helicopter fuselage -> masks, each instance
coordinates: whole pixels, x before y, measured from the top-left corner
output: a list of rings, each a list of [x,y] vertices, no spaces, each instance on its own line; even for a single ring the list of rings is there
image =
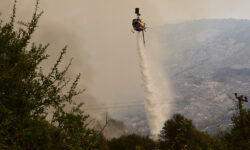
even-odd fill
[[[145,23],[141,20],[143,19],[138,18],[137,19],[133,19],[132,24],[133,27],[135,31],[143,31],[147,28],[145,28]]]

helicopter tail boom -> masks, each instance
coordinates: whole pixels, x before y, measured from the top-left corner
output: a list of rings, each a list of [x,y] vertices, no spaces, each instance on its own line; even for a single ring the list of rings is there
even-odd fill
[[[139,13],[139,8],[135,8],[135,13],[136,13],[138,17],[142,14]]]

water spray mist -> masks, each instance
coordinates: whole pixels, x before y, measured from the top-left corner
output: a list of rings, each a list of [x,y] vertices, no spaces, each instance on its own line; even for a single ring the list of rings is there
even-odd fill
[[[162,97],[160,89],[157,88],[153,79],[152,72],[153,71],[150,71],[147,59],[145,52],[146,51],[145,47],[142,42],[142,36],[140,32],[138,32],[137,39],[139,59],[140,61],[140,66],[145,94],[145,108],[147,112],[147,116],[152,136],[157,139],[157,136],[160,132],[164,123],[165,119],[166,118],[165,113],[162,107],[163,102],[162,101]]]

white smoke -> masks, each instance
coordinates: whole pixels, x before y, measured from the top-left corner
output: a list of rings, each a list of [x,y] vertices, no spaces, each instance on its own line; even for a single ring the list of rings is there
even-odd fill
[[[167,76],[164,72],[161,65],[157,61],[153,60],[152,61],[153,57],[147,57],[146,52],[148,50],[155,51],[155,49],[148,49],[146,50],[145,46],[143,44],[142,36],[140,32],[137,35],[138,52],[140,60],[140,66],[145,94],[145,107],[147,112],[147,116],[151,133],[153,137],[153,138],[157,138],[157,136],[160,132],[162,128],[165,121],[169,118],[170,110],[170,105],[172,101],[172,97],[171,93],[172,93],[169,86],[169,82]]]
[[[149,27],[159,26],[163,18],[157,13],[158,5],[164,0],[156,1],[151,1],[131,0],[125,1],[109,0],[105,1],[99,0],[79,0],[74,2],[66,0],[42,0],[40,6],[41,10],[45,11],[39,23],[39,27],[34,36],[34,42],[47,44],[51,43],[48,52],[52,57],[45,66],[49,66],[54,64],[54,58],[57,57],[60,50],[65,44],[69,46],[69,58],[74,57],[73,64],[69,76],[73,78],[75,74],[80,72],[83,76],[79,84],[81,90],[87,87],[87,91],[80,97],[77,100],[86,104],[85,106],[94,105],[99,107],[105,107],[104,109],[86,110],[93,117],[100,115],[105,111],[109,112],[111,116],[117,119],[131,113],[130,111],[117,109],[106,108],[105,106],[113,106],[117,103],[133,103],[134,100],[142,100],[142,94],[140,86],[140,75],[137,64],[138,60],[135,49],[134,39],[129,31],[131,27],[131,19],[135,18],[134,7],[140,7],[144,18]],[[153,94],[148,94],[147,99],[146,106],[152,134],[158,134],[164,120],[168,119],[170,110],[169,105],[164,103],[171,101],[167,98],[163,98],[169,91],[164,84],[166,80],[166,77],[161,70],[161,66],[156,63],[159,58],[159,48],[150,48],[150,44],[156,44],[148,32],[146,36],[147,47],[149,51],[158,56],[152,57],[146,53],[146,50],[142,47],[142,51],[148,59],[143,59],[146,63],[148,79],[147,87],[151,87],[145,92]],[[34,4],[34,0],[27,0],[23,1],[18,1],[17,10],[17,20],[28,21],[33,13]],[[8,20],[11,12],[12,1],[0,1],[0,9],[4,20]],[[163,110],[158,109],[163,106]],[[44,67],[49,69],[51,67]]]

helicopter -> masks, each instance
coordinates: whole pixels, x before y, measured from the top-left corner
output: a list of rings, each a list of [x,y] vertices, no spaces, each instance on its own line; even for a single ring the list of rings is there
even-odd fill
[[[140,17],[141,15],[139,11],[139,8],[135,8],[135,14],[137,14],[137,18],[133,19],[132,24],[134,31],[131,32],[135,33],[133,32],[135,31],[140,32],[142,32],[144,45],[145,45],[144,31],[145,32],[146,32],[146,28],[147,28],[145,23]]]

